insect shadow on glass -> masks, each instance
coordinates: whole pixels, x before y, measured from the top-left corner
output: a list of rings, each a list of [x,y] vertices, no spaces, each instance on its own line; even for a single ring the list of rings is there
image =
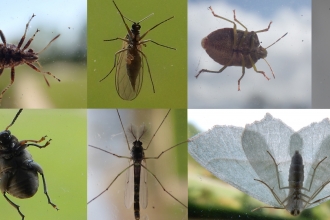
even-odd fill
[[[237,30],[236,23],[218,15],[214,13],[210,5],[209,8],[214,16],[218,18],[223,19],[233,24],[235,26],[232,28],[225,28],[214,31],[204,38],[202,39],[201,43],[202,47],[206,50],[207,54],[216,62],[224,66],[219,71],[215,71],[204,69],[200,70],[196,76],[196,78],[203,72],[216,73],[220,73],[224,70],[229,66],[242,66],[242,75],[238,81],[238,91],[240,91],[240,80],[244,77],[245,71],[245,67],[249,69],[249,68],[253,67],[254,71],[261,74],[268,80],[269,80],[264,71],[260,71],[256,69],[255,63],[261,58],[265,60],[271,71],[274,78],[276,77],[271,67],[265,58],[267,55],[267,49],[273,45],[288,34],[285,34],[271,45],[265,48],[263,48],[260,44],[257,33],[265,32],[268,31],[272,22],[270,22],[267,28],[262,30],[249,32],[247,28],[239,21],[236,19],[235,10],[233,10],[234,16],[234,20],[243,27],[246,31]]]
[[[32,155],[25,149],[31,145],[40,148],[44,148],[50,144],[51,139],[47,141],[44,145],[38,145],[37,143],[44,141],[47,136],[42,137],[40,140],[25,140],[19,141],[8,129],[13,125],[23,109],[20,109],[9,126],[7,126],[5,130],[0,132],[0,190],[7,201],[15,208],[16,208],[23,220],[25,216],[20,210],[18,205],[13,202],[7,197],[6,193],[21,199],[33,197],[37,191],[39,186],[38,173],[42,176],[44,191],[49,204],[58,210],[57,206],[53,203],[52,203],[48,194],[44,173],[40,165],[32,160]]]
[[[122,128],[124,132],[128,149],[131,153],[130,157],[118,155],[95,146],[89,145],[91,147],[102,151],[110,154],[119,158],[124,158],[129,160],[129,166],[120,172],[108,186],[108,187],[88,202],[89,204],[106,192],[120,175],[126,171],[127,171],[126,181],[125,198],[125,204],[126,208],[130,208],[134,201],[134,215],[136,220],[140,219],[140,206],[145,209],[148,205],[147,180],[147,174],[150,173],[156,180],[160,185],[165,192],[183,206],[187,208],[188,207],[181,202],[168,191],[164,187],[155,175],[147,168],[146,161],[148,159],[158,159],[166,152],[188,141],[184,141],[179,143],[161,152],[158,156],[154,157],[145,157],[144,151],[148,149],[153,139],[167,117],[171,110],[169,110],[153,135],[146,148],[143,148],[142,144],[141,139],[146,132],[145,126],[139,133],[135,127],[131,125],[128,131],[134,138],[133,146],[131,149],[126,134],[118,109],[117,112]]]
[[[56,36],[47,44],[45,48],[38,52],[34,52],[32,48],[28,48],[32,42],[35,36],[35,35],[41,30],[37,29],[33,36],[32,36],[22,48],[20,47],[23,45],[29,24],[31,22],[32,18],[36,16],[34,13],[26,25],[24,34],[18,44],[19,45],[10,44],[6,42],[6,39],[2,31],[0,29],[0,36],[3,43],[4,44],[0,44],[0,77],[6,67],[11,69],[11,82],[7,87],[3,89],[0,95],[0,105],[4,94],[11,86],[14,82],[15,78],[15,67],[24,64],[26,64],[33,69],[38,72],[42,73],[46,82],[49,87],[50,85],[44,74],[48,74],[60,82],[60,80],[50,72],[43,72],[37,67],[33,63],[37,63],[41,67],[38,61],[39,58],[38,55],[47,49],[53,41],[54,41],[61,35],[59,34]]]
[[[140,36],[140,31],[141,27],[140,23],[148,18],[153,15],[153,13],[139,21],[135,22],[124,16],[119,9],[114,1],[113,2],[115,6],[118,11],[127,30],[127,34],[125,38],[118,37],[113,39],[103,41],[107,41],[122,40],[123,44],[121,49],[115,53],[114,65],[110,71],[105,77],[100,80],[100,82],[107,78],[116,66],[115,83],[117,92],[120,97],[125,100],[133,100],[137,97],[140,92],[142,86],[144,66],[143,65],[143,59],[145,59],[147,66],[154,93],[155,93],[154,83],[153,82],[149,65],[146,55],[142,51],[142,45],[146,47],[146,43],[151,42],[157,45],[170,49],[177,50],[171,47],[160,44],[150,39],[142,40],[149,32],[161,24],[173,18],[173,16],[157,24],[148,30]],[[125,21],[125,19],[133,22],[131,31]]]
[[[274,197],[281,206],[282,207],[277,207],[267,206],[259,207],[251,211],[255,211],[262,208],[286,209],[290,214],[294,216],[298,216],[305,208],[311,205],[320,203],[323,200],[330,197],[330,195],[317,200],[313,201],[318,194],[330,183],[330,180],[325,182],[318,188],[313,192],[311,196],[306,195],[301,191],[311,192],[311,189],[316,171],[319,166],[327,157],[325,157],[317,163],[313,171],[310,183],[309,188],[303,187],[304,177],[304,170],[303,159],[299,151],[296,151],[292,158],[290,168],[289,182],[289,186],[282,187],[280,183],[278,164],[276,162],[273,156],[267,150],[267,152],[272,159],[274,163],[276,170],[278,185],[279,190],[289,189],[288,197],[283,200],[280,199],[280,196],[277,195],[273,188],[263,181],[258,179],[253,179],[263,184],[270,190]]]

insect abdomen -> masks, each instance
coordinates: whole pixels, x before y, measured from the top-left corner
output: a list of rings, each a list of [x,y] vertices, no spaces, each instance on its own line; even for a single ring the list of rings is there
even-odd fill
[[[139,199],[140,195],[139,194],[140,184],[140,180],[141,166],[139,165],[134,165],[134,211],[135,219],[138,220],[140,219],[140,208]]]
[[[10,181],[7,190],[8,193],[13,196],[21,199],[28,198],[32,197],[37,192],[39,185],[38,175],[36,171],[33,170],[17,169]]]

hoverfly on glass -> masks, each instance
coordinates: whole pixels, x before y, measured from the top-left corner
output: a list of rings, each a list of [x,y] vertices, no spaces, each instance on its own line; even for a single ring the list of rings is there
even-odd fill
[[[151,42],[155,44],[166,48],[175,50],[176,49],[156,42],[150,39],[144,40],[143,39],[149,32],[161,24],[173,18],[173,16],[157,24],[148,30],[140,36],[140,31],[141,27],[140,23],[148,18],[153,15],[153,13],[139,21],[135,22],[124,16],[119,9],[114,1],[113,2],[121,17],[124,23],[128,33],[124,39],[119,37],[103,41],[107,41],[122,40],[123,44],[121,49],[115,53],[114,65],[110,71],[105,77],[100,80],[100,82],[102,81],[110,75],[112,71],[116,68],[115,81],[116,89],[119,96],[124,100],[133,100],[137,97],[141,90],[143,79],[143,75],[144,67],[143,60],[145,59],[147,66],[148,71],[152,85],[153,91],[155,94],[155,89],[150,70],[149,64],[146,56],[144,52],[142,52],[142,45],[146,47],[146,43]],[[125,19],[133,22],[131,31],[125,21]]]

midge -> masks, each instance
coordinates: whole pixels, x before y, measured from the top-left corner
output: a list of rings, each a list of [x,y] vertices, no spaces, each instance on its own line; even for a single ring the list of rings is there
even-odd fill
[[[238,81],[238,91],[240,91],[240,80],[244,77],[245,71],[245,67],[249,69],[249,68],[253,67],[256,72],[261,74],[268,80],[269,80],[264,71],[257,70],[255,63],[261,58],[265,60],[271,71],[274,78],[275,78],[274,72],[269,64],[265,58],[267,55],[267,49],[284,37],[287,33],[285,34],[275,42],[269,46],[264,49],[260,44],[257,33],[265,32],[268,31],[272,22],[270,22],[267,28],[262,30],[249,32],[247,28],[240,22],[236,19],[235,10],[233,10],[234,16],[234,20],[243,27],[246,31],[237,30],[236,23],[223,17],[216,15],[210,6],[209,8],[214,16],[225,20],[233,24],[235,26],[232,28],[225,28],[214,31],[204,38],[203,38],[201,43],[202,47],[206,50],[207,54],[216,62],[224,66],[219,71],[215,71],[204,69],[200,70],[196,77],[197,78],[202,72],[217,73],[221,73],[226,67],[231,66],[242,66],[242,75]]]
[[[7,193],[21,199],[33,197],[37,191],[39,186],[38,173],[42,176],[44,191],[49,204],[58,210],[57,206],[53,203],[52,203],[48,194],[44,174],[41,166],[32,160],[32,155],[25,149],[31,145],[40,148],[44,148],[50,144],[51,139],[43,145],[36,144],[44,141],[47,136],[42,137],[40,140],[23,140],[19,141],[8,129],[13,125],[23,109],[20,109],[14,118],[10,125],[8,125],[4,131],[0,132],[0,190],[7,201],[15,208],[16,208],[23,220],[25,216],[23,214],[20,210],[20,207],[9,199],[6,194]]]
[[[0,77],[5,68],[11,68],[11,82],[7,87],[3,89],[0,95],[0,105],[4,94],[11,86],[14,82],[15,78],[15,67],[24,64],[26,64],[33,69],[38,72],[42,73],[46,82],[49,87],[50,85],[44,74],[48,74],[60,82],[60,79],[59,79],[49,72],[43,72],[32,63],[36,63],[40,66],[38,62],[39,57],[38,56],[39,54],[48,48],[50,44],[58,38],[61,35],[59,34],[56,36],[49,42],[45,48],[38,52],[34,52],[31,48],[28,49],[35,36],[35,35],[41,30],[37,29],[33,36],[27,41],[23,48],[21,48],[25,39],[26,33],[32,18],[36,16],[34,13],[26,25],[24,34],[19,42],[17,46],[16,45],[7,43],[4,34],[0,29],[0,36],[3,43],[4,44],[0,44]]]
[[[146,164],[146,160],[154,159],[158,159],[166,152],[186,142],[186,141],[177,144],[161,152],[158,156],[154,157],[146,157],[144,151],[148,149],[153,139],[164,122],[171,110],[168,111],[153,135],[146,147],[143,147],[142,138],[146,133],[146,129],[143,125],[141,128],[143,128],[139,130],[134,126],[130,126],[128,130],[129,133],[125,132],[121,118],[118,109],[117,112],[118,116],[126,139],[127,147],[131,153],[131,156],[121,156],[98,147],[91,145],[88,146],[107,153],[119,158],[124,158],[129,160],[129,165],[116,176],[106,189],[90,200],[89,199],[88,205],[95,200],[108,190],[117,179],[120,175],[127,171],[126,179],[125,184],[126,187],[125,192],[125,204],[126,208],[130,208],[134,202],[134,216],[136,220],[140,220],[140,206],[144,209],[148,207],[148,199],[147,176],[148,173],[152,175],[166,193],[183,206],[187,208],[188,207],[181,202],[168,191],[164,187],[155,175],[148,169]],[[134,140],[131,148],[128,139],[128,134]],[[159,213],[160,219],[162,219],[161,215],[163,214]]]
[[[125,38],[118,37],[113,39],[107,40],[103,40],[106,41],[123,40],[123,45],[121,49],[115,53],[114,65],[110,71],[105,77],[100,80],[100,82],[107,78],[116,66],[116,70],[115,83],[117,92],[120,97],[125,100],[133,100],[137,97],[140,92],[142,86],[144,65],[143,67],[143,59],[145,59],[147,66],[154,93],[155,93],[155,90],[148,61],[146,55],[142,51],[142,45],[145,46],[147,42],[151,42],[157,45],[167,48],[175,50],[174,48],[160,44],[150,39],[142,40],[149,32],[161,24],[173,18],[173,16],[157,24],[148,30],[140,37],[140,31],[141,27],[140,23],[150,17],[153,13],[139,21],[135,22],[131,20],[124,16],[119,9],[114,1],[113,2],[120,15],[127,30],[127,34]],[[133,22],[131,31],[125,21],[125,19]]]

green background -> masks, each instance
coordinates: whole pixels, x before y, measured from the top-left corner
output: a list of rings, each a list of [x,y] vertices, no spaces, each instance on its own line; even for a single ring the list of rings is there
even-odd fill
[[[49,195],[53,203],[57,205],[60,211],[56,211],[52,206],[48,204],[47,199],[43,191],[42,180],[39,174],[39,187],[38,191],[32,198],[26,199],[18,199],[7,194],[12,201],[20,206],[20,210],[25,216],[25,220],[34,219],[45,219],[49,220],[56,219],[66,220],[79,219],[87,219],[86,200],[86,135],[86,110],[23,110],[13,126],[8,130],[20,140],[29,139],[38,140],[45,135],[52,139],[50,145],[45,148],[41,149],[32,146],[28,147],[28,151],[32,154],[33,160],[39,164],[43,169],[46,180]],[[0,199],[1,212],[0,219],[21,219],[16,209],[13,208],[2,195]],[[0,110],[1,130],[4,130],[10,124],[18,110]]]
[[[115,72],[112,72],[105,80],[100,83],[99,80],[109,73],[114,63],[114,54],[121,49],[122,41],[118,40],[111,42],[105,42],[102,40],[126,36],[127,32],[121,18],[112,1],[108,0],[100,1],[88,1],[88,55],[87,59],[88,69],[88,108],[95,108],[186,108],[187,104],[187,60],[186,56],[187,46],[187,30],[186,26],[187,18],[187,3],[184,1],[166,0],[156,1],[115,1],[123,15],[136,22],[153,13],[155,14],[141,23],[141,35],[147,30],[162,21],[172,16],[176,17],[162,24],[148,33],[144,39],[151,39],[161,44],[176,48],[175,51],[157,45],[153,43],[147,43],[147,47],[143,47],[143,51],[147,57],[156,92],[157,93],[153,93],[151,81],[145,63],[144,78],[142,88],[140,93],[136,99],[132,101],[122,100],[118,95],[115,86]],[[132,23],[128,21],[127,24],[130,28]]]

